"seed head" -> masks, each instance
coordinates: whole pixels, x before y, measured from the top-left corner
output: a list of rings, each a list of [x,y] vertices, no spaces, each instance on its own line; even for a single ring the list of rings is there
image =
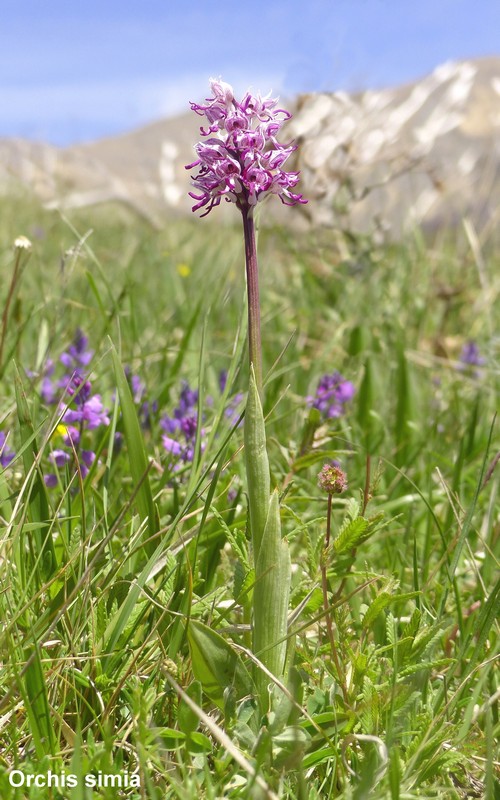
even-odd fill
[[[318,483],[319,487],[329,494],[340,494],[346,490],[348,485],[346,473],[338,466],[330,463],[324,465],[318,476]]]

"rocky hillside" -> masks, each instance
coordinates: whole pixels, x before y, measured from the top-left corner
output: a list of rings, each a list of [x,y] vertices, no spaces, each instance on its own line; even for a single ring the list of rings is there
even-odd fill
[[[302,171],[301,192],[312,201],[297,213],[316,225],[344,224],[357,231],[378,227],[396,235],[405,227],[416,222],[429,228],[458,223],[467,215],[482,229],[498,226],[500,201],[500,57],[444,64],[422,80],[409,85],[355,94],[340,93],[305,95],[296,100],[293,120],[289,123],[285,135],[299,142],[295,166]],[[171,216],[190,212],[189,177],[183,166],[193,159],[193,145],[198,137],[199,118],[189,112],[181,117],[166,119],[122,136],[64,149],[18,139],[0,139],[0,189],[4,194],[22,185],[31,189],[50,207],[76,207],[107,202],[124,203],[159,224]],[[275,203],[273,213],[280,216],[280,204]]]

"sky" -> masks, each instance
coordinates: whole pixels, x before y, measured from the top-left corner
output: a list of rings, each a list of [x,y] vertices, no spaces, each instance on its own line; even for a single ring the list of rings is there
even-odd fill
[[[19,136],[64,146],[122,133],[161,118],[189,110],[189,100],[200,100],[208,95],[208,77],[220,77],[242,93],[249,89],[288,98],[302,92],[346,90],[350,91],[396,85],[422,77],[445,61],[500,54],[500,0],[252,0],[248,2],[191,0],[0,0],[0,136]]]

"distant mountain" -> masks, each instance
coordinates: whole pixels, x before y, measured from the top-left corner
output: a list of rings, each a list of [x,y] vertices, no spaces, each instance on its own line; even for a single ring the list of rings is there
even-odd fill
[[[300,217],[317,225],[343,224],[354,230],[383,229],[396,235],[406,226],[416,222],[428,228],[459,223],[466,215],[482,228],[498,224],[500,203],[500,57],[445,63],[423,79],[405,86],[352,94],[341,92],[304,95],[291,104],[294,115],[283,136],[299,143],[293,167],[301,170],[300,190],[311,202],[293,212],[294,222]],[[20,185],[30,188],[48,207],[79,207],[107,202],[124,203],[158,224],[175,215],[190,213],[189,176],[183,166],[193,160],[193,145],[199,137],[200,118],[190,112],[181,116],[165,119],[124,135],[64,149],[19,139],[0,139],[0,191],[7,193]],[[277,219],[291,220],[292,214],[282,214],[279,202],[268,206]]]
[[[500,57],[443,64],[427,77],[410,85],[352,95],[343,93],[312,95],[300,98],[296,114],[288,129],[299,143],[297,166],[301,170],[303,190],[313,201],[305,208],[315,223],[331,224],[332,210],[354,229],[364,229],[377,223],[398,230],[415,222],[431,227],[457,223],[466,215],[482,227],[499,222],[500,192]]]

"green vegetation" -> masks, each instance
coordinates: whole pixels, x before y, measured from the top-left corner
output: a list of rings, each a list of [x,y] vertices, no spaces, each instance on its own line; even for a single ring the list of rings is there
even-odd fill
[[[273,711],[262,718],[254,697],[266,692],[251,634],[252,591],[258,591],[249,550],[241,401],[235,396],[248,388],[244,262],[241,231],[206,220],[171,220],[160,233],[109,208],[62,217],[20,201],[3,201],[0,216],[1,303],[5,333],[1,369],[0,426],[15,457],[0,470],[0,794],[2,800],[124,797],[136,800],[247,798],[499,798],[498,742],[499,468],[493,468],[500,445],[495,414],[498,394],[500,343],[495,334],[500,286],[499,257],[484,244],[480,264],[460,232],[428,243],[418,232],[396,246],[337,231],[298,233],[264,226],[259,235],[266,428],[272,490],[279,488],[282,531],[288,542],[292,565],[286,657],[287,692],[276,687]],[[80,426],[81,441],[68,443],[64,409],[40,393],[49,357],[55,362],[54,381],[62,374],[59,356],[69,348],[79,327],[95,354],[85,373],[102,402],[101,424]],[[357,390],[342,415],[325,420],[308,402],[322,376],[338,370]],[[160,420],[174,417],[184,381],[196,392],[191,452],[177,457]],[[322,466],[336,459],[347,474],[348,490],[332,498],[331,542],[325,553],[328,498],[316,481]],[[65,786],[12,786],[12,772],[76,777]],[[9,288],[19,250],[11,247],[21,233],[33,240],[31,257],[22,251],[16,284]],[[485,363],[473,365],[459,361],[463,346],[473,339]],[[137,775],[137,783],[98,785],[98,775]],[[329,609],[324,608],[322,574],[326,574]]]

